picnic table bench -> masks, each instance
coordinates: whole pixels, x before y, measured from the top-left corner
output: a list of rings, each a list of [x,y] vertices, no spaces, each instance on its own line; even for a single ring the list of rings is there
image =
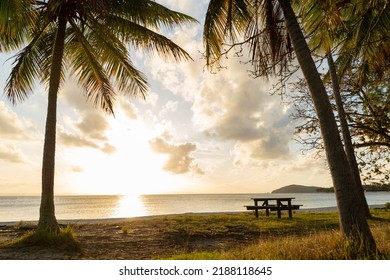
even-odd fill
[[[302,205],[293,204],[290,202],[295,198],[291,197],[286,197],[284,198],[252,198],[253,202],[254,200],[254,205],[245,205],[246,209],[249,210],[254,210],[256,218],[258,218],[258,214],[259,210],[265,210],[266,214],[266,216],[269,216],[270,211],[277,211],[278,218],[281,218],[281,212],[284,211],[288,211],[289,215],[289,218],[292,218],[292,210],[298,210]],[[270,202],[274,202],[272,204],[268,203]],[[259,205],[259,202],[263,203]]]

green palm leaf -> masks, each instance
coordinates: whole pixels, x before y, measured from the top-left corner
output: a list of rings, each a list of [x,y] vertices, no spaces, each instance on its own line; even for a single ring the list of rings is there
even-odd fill
[[[250,12],[249,8],[245,0],[211,0],[208,7],[205,20],[203,36],[205,48],[205,54],[208,66],[211,66],[220,59],[224,42],[229,41],[227,42],[235,43],[238,37],[244,36],[245,30],[253,16]]]
[[[73,70],[88,99],[108,112],[113,114],[116,89],[127,94],[145,96],[147,89],[146,77],[132,64],[126,44],[131,44],[148,52],[154,52],[177,61],[190,58],[187,52],[158,32],[158,30],[197,21],[186,15],[168,9],[150,0],[55,0],[44,1],[22,0],[0,0],[0,52],[14,50],[26,45],[15,57],[14,65],[6,85],[6,96],[14,103],[24,100],[32,90],[37,79],[48,86],[48,109],[45,130],[42,173],[42,196],[38,229],[56,232],[59,228],[54,211],[54,177],[56,134],[57,97],[61,85],[65,80],[67,69]]]

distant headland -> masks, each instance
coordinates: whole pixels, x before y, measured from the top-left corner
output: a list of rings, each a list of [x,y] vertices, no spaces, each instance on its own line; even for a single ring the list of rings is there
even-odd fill
[[[277,189],[271,192],[272,193],[319,193],[317,192],[326,193],[330,193],[334,192],[334,191],[333,187],[326,188],[324,187],[312,186],[308,186],[293,184],[291,185],[285,186]],[[364,185],[363,188],[366,191],[390,191],[390,185],[388,184],[386,185]]]

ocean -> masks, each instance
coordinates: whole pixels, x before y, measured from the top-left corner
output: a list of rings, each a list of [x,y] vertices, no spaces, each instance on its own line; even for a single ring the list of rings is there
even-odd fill
[[[245,211],[244,205],[252,204],[251,197],[294,197],[293,204],[303,204],[302,209],[323,208],[336,206],[336,201],[333,193],[312,193],[280,194],[269,194],[253,193],[251,194],[174,194],[152,195],[131,195],[127,196],[117,195],[101,195],[59,196],[55,197],[56,213],[57,220],[107,219],[148,216],[155,215],[172,214],[193,213],[236,212]],[[36,221],[39,216],[40,196],[0,196],[0,222]],[[390,192],[366,192],[366,197],[369,205],[380,205],[390,202]]]

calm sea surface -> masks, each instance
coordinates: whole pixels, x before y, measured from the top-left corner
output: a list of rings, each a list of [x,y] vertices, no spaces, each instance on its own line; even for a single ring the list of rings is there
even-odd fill
[[[244,205],[251,204],[251,197],[295,197],[294,203],[303,205],[303,209],[330,207],[336,206],[335,195],[330,193],[314,194],[180,194],[158,195],[122,196],[109,195],[105,196],[57,196],[55,200],[56,206],[56,216],[58,220],[79,219],[98,219],[132,217],[167,214],[193,213],[208,212],[236,212],[245,210]],[[19,221],[30,221],[37,220],[39,215],[40,196],[0,196],[0,222]],[[373,205],[384,204],[390,201],[390,192],[367,192],[366,197],[369,205]]]

